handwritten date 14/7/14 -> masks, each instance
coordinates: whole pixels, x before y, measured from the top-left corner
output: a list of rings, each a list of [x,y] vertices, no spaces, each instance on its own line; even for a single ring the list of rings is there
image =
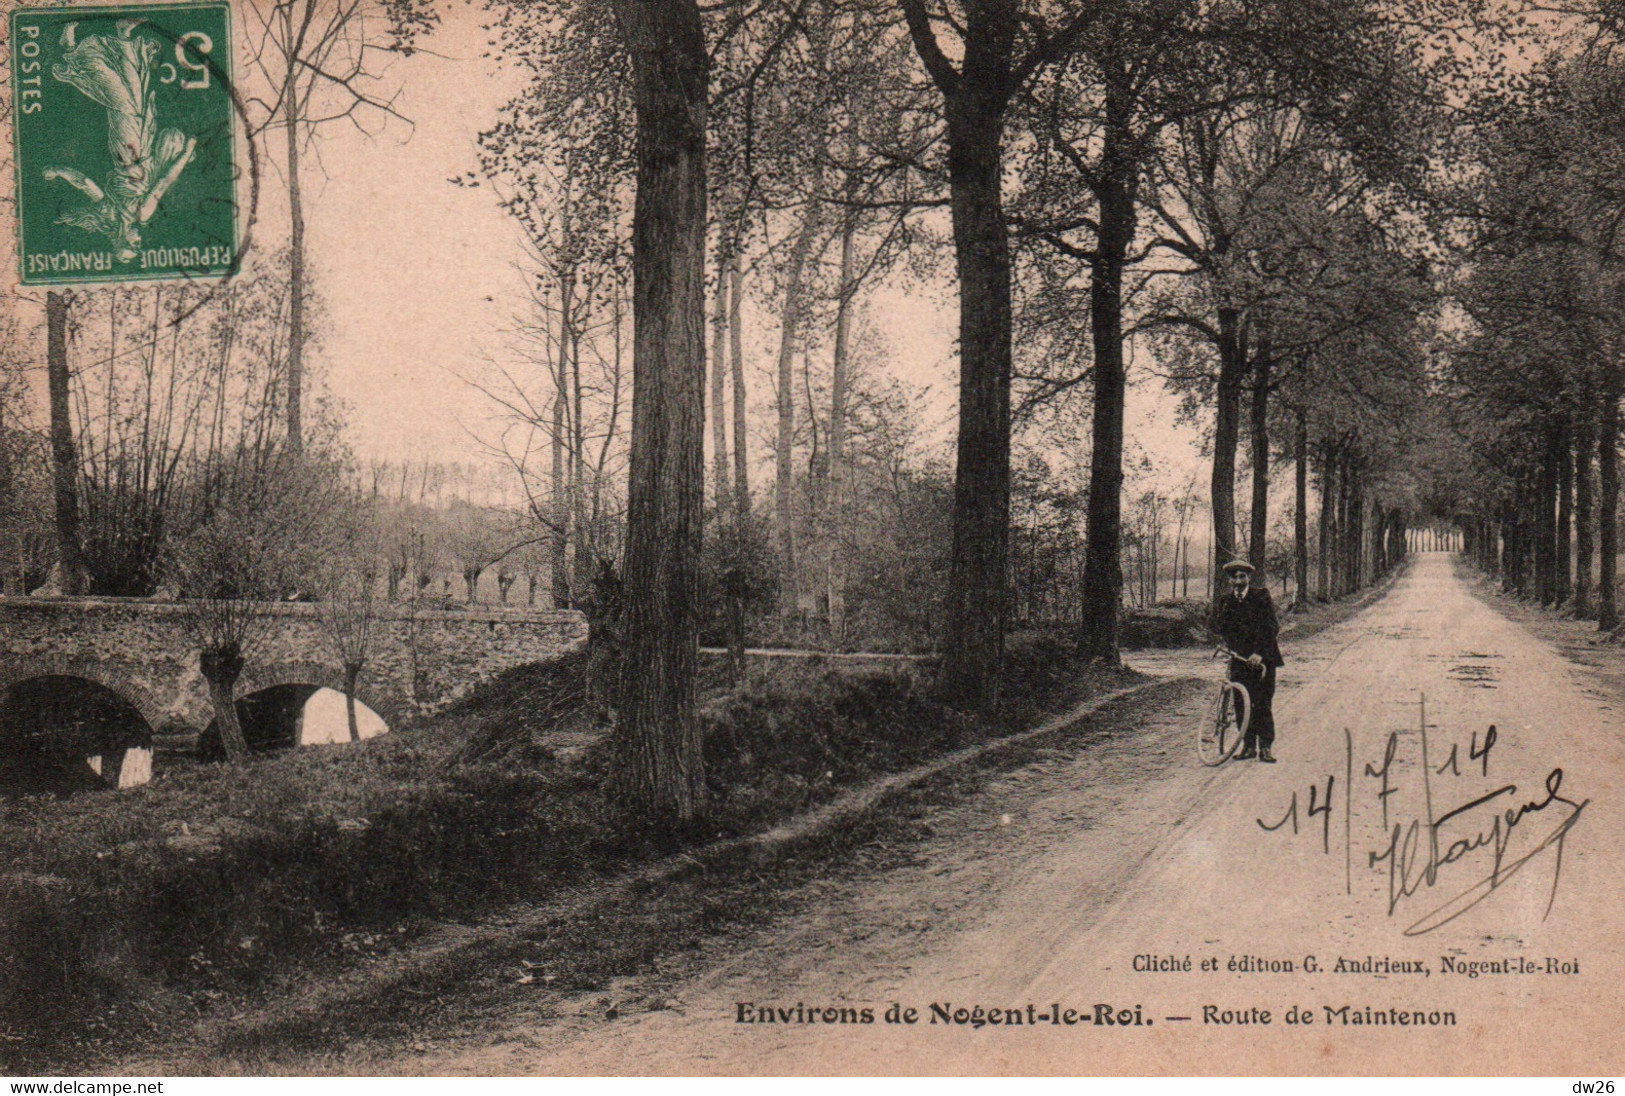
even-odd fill
[[[1318,834],[1323,854],[1332,855],[1335,830],[1341,829],[1346,891],[1351,892],[1356,861],[1363,853],[1364,867],[1386,875],[1388,915],[1393,916],[1404,906],[1426,909],[1403,930],[1408,937],[1433,931],[1479,905],[1531,863],[1544,859],[1551,873],[1546,913],[1550,913],[1560,882],[1565,841],[1590,801],[1565,792],[1563,768],[1553,766],[1533,792],[1511,782],[1463,793],[1463,785],[1489,781],[1492,754],[1500,737],[1495,725],[1441,751],[1430,741],[1424,697],[1417,745],[1402,750],[1400,731],[1388,734],[1381,762],[1363,764],[1360,781],[1356,781],[1352,735],[1345,729],[1344,773],[1327,775],[1301,792],[1294,791],[1280,816],[1255,820],[1262,830],[1273,833]],[[1378,846],[1356,852],[1353,837],[1356,815],[1374,809],[1380,812],[1382,837]],[[1341,815],[1341,823],[1334,828],[1333,815]]]

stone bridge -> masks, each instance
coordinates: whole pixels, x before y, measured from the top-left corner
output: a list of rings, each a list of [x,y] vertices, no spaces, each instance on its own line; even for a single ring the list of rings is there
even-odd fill
[[[105,687],[137,711],[150,732],[164,738],[192,738],[206,730],[215,718],[186,619],[194,610],[184,602],[160,602],[137,599],[0,597],[0,692],[46,679],[77,679]],[[410,603],[382,603],[373,607],[366,664],[355,697],[394,727],[417,715],[445,707],[483,681],[516,666],[556,658],[585,643],[589,627],[581,612],[484,606],[426,609]],[[320,688],[344,689],[338,651],[318,606],[307,603],[265,603],[259,608],[263,617],[235,692],[241,707],[275,694],[302,702]]]

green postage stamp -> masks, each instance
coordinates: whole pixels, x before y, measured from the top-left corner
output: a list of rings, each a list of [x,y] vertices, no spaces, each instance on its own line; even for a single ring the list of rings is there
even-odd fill
[[[230,273],[235,263],[237,216],[229,8],[223,3],[118,7],[76,7],[15,10],[10,17],[21,281],[26,285],[211,277]]]

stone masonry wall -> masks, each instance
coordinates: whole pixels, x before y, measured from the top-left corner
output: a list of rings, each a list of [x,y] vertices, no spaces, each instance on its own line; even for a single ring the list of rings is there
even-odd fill
[[[0,687],[41,675],[75,676],[103,684],[134,704],[154,730],[202,730],[213,717],[187,621],[193,610],[186,603],[104,598],[0,598]],[[368,660],[356,695],[393,725],[411,714],[441,709],[480,683],[514,666],[556,658],[585,643],[589,627],[581,612],[479,606],[468,609],[420,609],[408,604],[375,605]],[[342,688],[342,668],[337,651],[315,604],[265,603],[237,690],[239,698],[279,684],[306,684]]]

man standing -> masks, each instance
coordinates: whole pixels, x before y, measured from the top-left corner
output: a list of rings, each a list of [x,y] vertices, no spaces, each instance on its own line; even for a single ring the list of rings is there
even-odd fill
[[[1285,663],[1277,642],[1278,624],[1272,601],[1266,588],[1252,586],[1253,565],[1238,558],[1223,567],[1231,591],[1218,597],[1209,616],[1209,628],[1220,637],[1234,655],[1229,665],[1229,678],[1244,685],[1251,695],[1251,715],[1242,750],[1234,759],[1241,760],[1257,757],[1261,762],[1275,763],[1271,750],[1275,735],[1272,704],[1276,685],[1276,670]]]

